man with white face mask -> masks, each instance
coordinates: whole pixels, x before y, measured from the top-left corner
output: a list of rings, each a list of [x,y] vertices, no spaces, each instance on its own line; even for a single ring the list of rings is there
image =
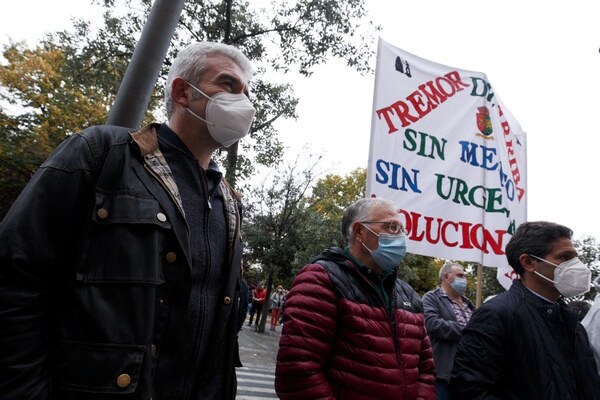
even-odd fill
[[[171,65],[165,88],[168,122],[134,129],[114,126],[95,126],[67,138],[40,168],[0,225],[0,397],[14,399],[146,399],[211,400],[234,399],[236,390],[235,366],[239,364],[237,337],[242,244],[240,234],[240,201],[211,157],[218,148],[230,145],[248,134],[255,111],[248,99],[248,81],[253,71],[250,61],[237,49],[225,44],[200,42],[182,49]]]
[[[341,226],[347,244],[344,249],[336,247],[327,249],[302,268],[294,280],[285,303],[282,334],[277,359],[275,386],[279,399],[286,400],[329,399],[394,399],[435,400],[434,369],[430,344],[426,334],[420,297],[409,285],[397,277],[397,270],[406,253],[406,236],[394,203],[382,199],[368,198],[358,200],[345,210]]]
[[[431,342],[436,369],[436,400],[451,400],[448,384],[458,342],[462,336],[462,331],[469,320],[475,308],[471,301],[464,295],[467,285],[467,279],[462,266],[457,263],[450,262],[444,264],[439,270],[440,287],[427,293],[423,297],[424,312],[427,332]]]
[[[520,275],[520,279],[514,280],[510,290],[494,297],[477,310],[464,330],[458,346],[451,378],[451,390],[456,399],[472,399],[591,400],[600,399],[600,379],[585,330],[578,320],[578,315],[562,301],[560,297],[582,295],[590,289],[590,270],[577,259],[577,253],[571,241],[572,231],[567,227],[549,222],[527,222],[520,225],[506,246],[506,256],[514,271]]]

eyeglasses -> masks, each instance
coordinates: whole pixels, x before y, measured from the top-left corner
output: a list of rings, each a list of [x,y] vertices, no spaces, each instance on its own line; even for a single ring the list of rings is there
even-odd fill
[[[385,225],[385,229],[391,234],[396,235],[404,235],[407,233],[403,226],[394,222],[384,221],[359,221],[363,224],[381,224]]]

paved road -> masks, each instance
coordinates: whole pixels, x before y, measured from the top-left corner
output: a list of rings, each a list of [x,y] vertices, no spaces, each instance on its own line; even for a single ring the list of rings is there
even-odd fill
[[[277,327],[275,332],[270,331],[268,327],[264,333],[259,333],[255,331],[254,327],[250,327],[245,324],[239,334],[240,356],[244,368],[237,368],[237,373],[238,387],[236,399],[241,400],[277,399],[274,388],[274,380],[276,356],[278,348],[281,326]]]

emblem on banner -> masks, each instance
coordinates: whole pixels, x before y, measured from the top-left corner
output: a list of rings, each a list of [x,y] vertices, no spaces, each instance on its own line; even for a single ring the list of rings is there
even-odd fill
[[[409,66],[408,61],[404,61],[398,56],[397,55],[395,62],[395,69],[400,72],[404,74],[408,77],[412,77],[410,69],[410,64]]]
[[[477,126],[480,132],[478,135],[482,136],[487,139],[491,139],[490,135],[493,133],[492,123],[491,120],[490,113],[487,107],[483,106],[482,107],[478,107],[478,111],[476,115]]]

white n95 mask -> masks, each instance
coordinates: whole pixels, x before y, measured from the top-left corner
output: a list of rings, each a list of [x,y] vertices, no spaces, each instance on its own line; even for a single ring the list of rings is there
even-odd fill
[[[581,295],[586,293],[590,290],[591,284],[591,270],[576,257],[570,260],[564,262],[558,265],[533,255],[530,256],[552,265],[556,267],[554,271],[554,280],[549,279],[536,271],[533,272],[548,281],[553,282],[557,290],[565,297],[571,297]]]
[[[247,96],[243,94],[235,94],[224,92],[217,93],[211,98],[198,88],[187,82],[192,88],[208,99],[206,110],[206,120],[187,108],[187,111],[198,119],[206,123],[210,134],[213,139],[225,147],[228,147],[247,135],[250,129],[255,114],[255,110]]]

